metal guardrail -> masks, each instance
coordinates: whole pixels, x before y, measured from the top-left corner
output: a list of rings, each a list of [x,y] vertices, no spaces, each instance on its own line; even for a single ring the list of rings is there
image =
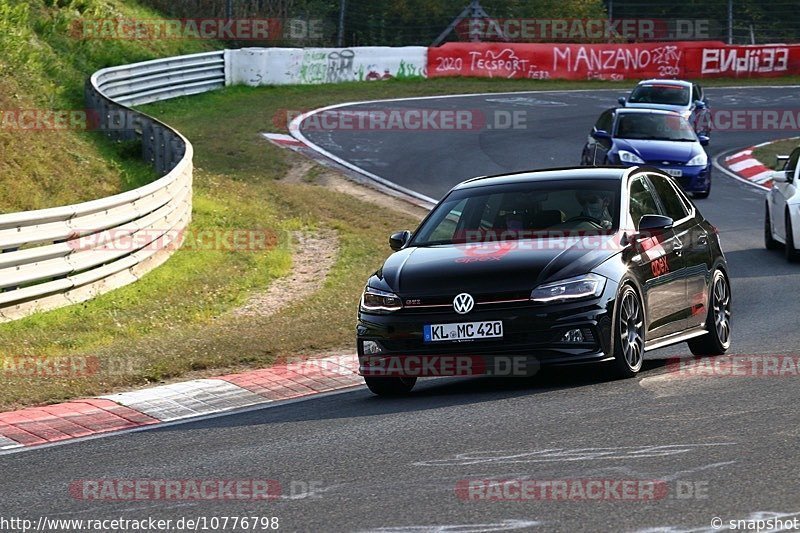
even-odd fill
[[[80,302],[132,282],[164,262],[182,243],[185,229],[191,219],[193,148],[187,139],[164,123],[128,107],[217,89],[225,86],[225,64],[223,51],[144,62],[99,70],[87,81],[85,92],[87,106],[96,116],[100,130],[114,140],[141,140],[143,156],[163,177],[140,188],[106,198],[63,207],[0,215],[0,321],[14,320],[36,312]]]

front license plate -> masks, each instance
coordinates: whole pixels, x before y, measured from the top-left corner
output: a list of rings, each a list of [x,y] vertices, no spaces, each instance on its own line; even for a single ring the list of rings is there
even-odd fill
[[[502,321],[485,321],[483,322],[459,323],[424,325],[424,343],[447,341],[455,341],[494,338],[503,338],[503,325]]]
[[[678,169],[665,169],[665,172],[674,177],[682,177],[682,170]]]

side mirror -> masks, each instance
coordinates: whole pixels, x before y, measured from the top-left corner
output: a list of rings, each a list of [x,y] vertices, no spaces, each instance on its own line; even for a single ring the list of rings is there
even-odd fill
[[[780,171],[775,171],[770,175],[770,179],[775,183],[785,183],[789,181],[789,179],[786,171],[782,170],[778,170]]]
[[[790,156],[788,155],[776,155],[776,167],[779,168],[783,168],[788,160]]]
[[[610,139],[611,135],[605,130],[594,130],[591,136],[595,139]]]
[[[710,139],[707,135],[698,135],[698,139],[702,147],[703,146],[708,146]]]
[[[695,107],[698,109],[705,109],[707,106],[706,102],[705,102],[701,100],[697,100],[696,102],[695,100]]]
[[[407,230],[395,233],[390,236],[389,241],[390,248],[395,251],[401,250],[409,241],[411,236],[411,232]]]
[[[673,226],[673,219],[669,217],[660,215],[646,214],[639,221],[638,230],[640,237],[643,233],[648,234],[643,236],[649,236],[668,229]]]
[[[619,102],[620,106],[625,107],[626,105],[626,98],[621,96],[618,99],[618,104]]]

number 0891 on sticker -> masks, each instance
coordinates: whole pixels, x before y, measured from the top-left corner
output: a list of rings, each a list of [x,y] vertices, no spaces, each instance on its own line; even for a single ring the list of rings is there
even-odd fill
[[[424,342],[428,343],[433,342],[499,338],[503,338],[503,325],[502,321],[484,321],[482,322],[456,323],[444,324],[424,325],[423,332],[424,338]]]

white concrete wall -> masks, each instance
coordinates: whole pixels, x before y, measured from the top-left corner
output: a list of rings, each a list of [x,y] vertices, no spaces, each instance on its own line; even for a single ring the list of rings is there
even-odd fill
[[[393,78],[426,77],[427,47],[354,47],[345,49],[329,48],[247,48],[226,51],[226,64],[227,84],[263,85],[314,84],[348,81],[367,81]]]

